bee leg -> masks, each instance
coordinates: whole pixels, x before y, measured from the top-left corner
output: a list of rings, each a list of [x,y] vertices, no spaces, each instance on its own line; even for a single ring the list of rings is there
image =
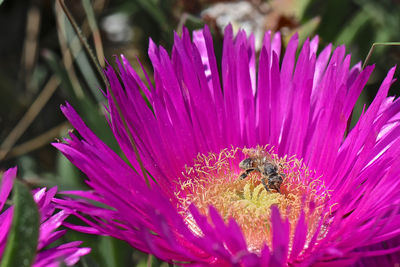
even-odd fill
[[[276,190],[281,194],[280,188],[279,187],[275,187]]]
[[[278,190],[276,191],[279,192],[281,195],[280,187],[273,183],[272,183],[270,187],[272,189]]]
[[[245,170],[242,174],[241,173],[238,179],[241,180],[245,179],[251,172],[255,170],[256,169],[249,169]]]
[[[267,192],[271,192],[270,191],[267,184],[266,183],[265,179],[267,178],[263,177],[261,180],[262,183],[264,187],[267,191]]]

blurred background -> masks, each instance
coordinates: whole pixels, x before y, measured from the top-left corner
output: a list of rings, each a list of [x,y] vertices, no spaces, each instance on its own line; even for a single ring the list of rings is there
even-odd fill
[[[118,152],[118,148],[104,119],[102,106],[104,99],[100,89],[105,87],[93,60],[84,48],[58,1],[50,0],[0,0],[0,170],[17,165],[19,177],[33,187],[42,186],[51,187],[57,185],[61,190],[86,188],[83,179],[83,175],[49,144],[67,134],[70,127],[59,108],[66,100],[73,105],[97,135]],[[260,43],[266,30],[281,31],[285,44],[294,32],[299,32],[301,43],[308,36],[319,35],[322,46],[331,43],[336,46],[344,43],[352,56],[352,64],[363,61],[374,42],[400,41],[400,0],[269,0],[230,1],[208,0],[66,0],[65,5],[88,41],[95,58],[103,68],[107,60],[111,65],[115,61],[114,56],[124,54],[137,68],[139,59],[148,71],[152,71],[147,54],[147,47],[149,38],[169,49],[172,45],[174,31],[180,32],[183,25],[192,30],[208,24],[213,33],[217,56],[221,56],[222,36],[223,28],[230,22],[236,30],[242,28],[255,34],[256,47],[260,47]],[[83,245],[93,247],[93,252],[85,257],[77,266],[153,266],[168,265],[132,249],[122,242],[106,237],[97,237],[69,232],[65,239],[86,241]],[[357,105],[353,117],[357,117],[363,104],[369,104],[386,72],[400,60],[400,46],[378,46],[367,63],[376,64],[376,68]],[[398,84],[392,86],[390,95],[398,95]]]

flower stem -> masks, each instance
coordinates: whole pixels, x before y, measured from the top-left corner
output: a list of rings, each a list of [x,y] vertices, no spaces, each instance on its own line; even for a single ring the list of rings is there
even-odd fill
[[[400,46],[400,42],[375,42],[377,43],[373,43],[370,49],[362,66],[362,69],[364,69],[372,54],[376,46]]]

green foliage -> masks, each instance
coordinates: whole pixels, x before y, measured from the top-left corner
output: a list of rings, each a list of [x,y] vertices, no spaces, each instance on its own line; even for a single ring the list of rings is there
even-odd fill
[[[31,266],[35,256],[38,242],[39,230],[39,212],[36,204],[29,189],[19,181],[15,181],[14,186],[14,191],[13,202],[15,203],[13,216],[13,220],[10,233],[9,234],[6,247],[4,252],[2,261],[0,267]]]
[[[320,16],[321,20],[320,24],[316,32],[325,43],[331,42],[336,45],[345,44],[352,54],[353,63],[363,60],[366,56],[373,43],[380,42],[392,42],[400,40],[400,33],[397,28],[400,23],[400,5],[394,1],[386,0],[381,1],[369,0],[337,0],[323,1],[317,0],[309,3],[304,14],[307,17]],[[400,54],[399,48],[394,47],[381,47],[376,49],[370,61],[370,64],[377,63],[377,68],[374,74],[380,77],[392,66],[397,63],[397,59]],[[375,95],[372,91],[370,95]]]

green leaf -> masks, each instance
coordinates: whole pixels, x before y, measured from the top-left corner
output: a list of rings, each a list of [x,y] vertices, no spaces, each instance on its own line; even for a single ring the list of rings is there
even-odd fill
[[[354,8],[352,5],[352,1],[344,0],[337,0],[333,1],[312,1],[312,5],[315,5],[311,9],[316,7],[320,5],[323,6],[323,11],[320,12],[321,22],[317,30],[319,33],[323,33],[324,39],[325,42],[334,40],[338,32],[342,30],[344,23],[348,24],[348,22],[351,17],[353,13]]]
[[[300,28],[298,30],[299,38],[299,42],[302,43],[306,40],[306,38],[314,34],[320,22],[320,18],[316,17],[312,19],[311,19],[307,22],[302,24]]]
[[[99,239],[99,251],[104,259],[105,266],[109,267],[128,266],[132,266],[132,254],[133,250],[128,244],[120,240],[107,236],[101,236]]]
[[[337,37],[335,41],[336,44],[348,44],[352,42],[355,38],[357,34],[364,25],[368,22],[369,18],[363,11],[361,11],[357,13],[357,14],[353,16],[351,20],[348,24],[349,26],[344,28]]]
[[[304,18],[305,13],[308,7],[312,1],[310,0],[298,0],[295,5],[295,15],[298,20],[303,20]]]
[[[162,11],[159,7],[159,2],[152,0],[154,1],[144,0],[137,0],[138,4],[145,10],[146,10],[151,17],[156,21],[163,30],[168,30],[168,25],[169,25],[167,17]]]
[[[16,181],[14,183],[14,191],[13,202],[15,203],[12,224],[3,257],[0,267],[27,266],[31,266],[35,257],[38,242],[39,228],[39,212],[35,202],[29,189],[20,182]]]
[[[163,261],[157,258],[153,255],[145,255],[147,256],[143,256],[136,266],[139,267],[162,267],[175,266],[172,264],[168,264],[167,262],[163,262]]]
[[[86,189],[84,185],[79,171],[66,157],[61,154],[63,153],[58,152],[56,156],[56,166],[57,176],[56,175],[58,189],[61,190],[69,190]]]
[[[83,49],[81,44],[71,24],[68,19],[64,17],[67,42],[70,48],[75,62],[83,77],[92,93],[98,102],[104,101],[104,97],[99,89],[105,86],[101,85],[96,75],[96,70],[87,56],[87,55]]]

